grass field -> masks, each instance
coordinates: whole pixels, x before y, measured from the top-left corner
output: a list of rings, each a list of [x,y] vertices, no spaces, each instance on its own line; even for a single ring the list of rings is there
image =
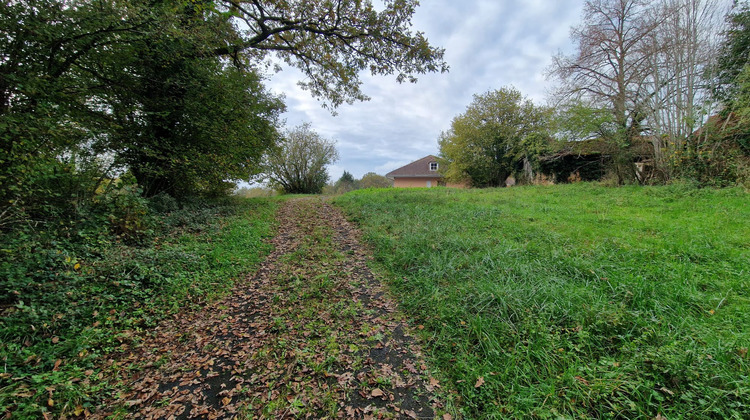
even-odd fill
[[[376,255],[376,266],[390,278],[390,288],[414,322],[424,326],[423,333],[433,365],[456,391],[454,402],[466,418],[548,417],[653,418],[750,418],[750,366],[747,353],[750,342],[750,195],[741,189],[701,190],[681,186],[608,188],[587,184],[544,187],[527,187],[493,190],[363,190],[335,199],[362,228]]]

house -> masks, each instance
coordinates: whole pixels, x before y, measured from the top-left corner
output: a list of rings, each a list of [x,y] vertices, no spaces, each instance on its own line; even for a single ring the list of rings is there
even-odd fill
[[[438,158],[432,155],[427,156],[395,170],[388,173],[386,177],[393,180],[394,184],[393,186],[397,188],[433,187],[438,186],[461,187],[466,187],[462,184],[446,183],[439,171],[439,165]]]

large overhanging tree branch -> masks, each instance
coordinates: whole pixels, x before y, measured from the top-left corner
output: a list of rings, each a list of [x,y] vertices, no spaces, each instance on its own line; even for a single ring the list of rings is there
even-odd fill
[[[443,58],[443,49],[431,47],[423,33],[411,31],[411,19],[418,4],[417,0],[386,0],[384,9],[378,12],[369,0],[269,0],[220,0],[215,11],[229,14],[241,38],[214,51],[219,54],[235,57],[242,55],[253,62],[267,58],[270,51],[286,63],[301,70],[307,79],[299,83],[314,96],[323,99],[327,105],[334,107],[357,100],[369,99],[361,90],[360,72],[367,71],[374,75],[396,75],[399,82],[417,80],[416,75],[431,72],[444,72],[449,69]]]

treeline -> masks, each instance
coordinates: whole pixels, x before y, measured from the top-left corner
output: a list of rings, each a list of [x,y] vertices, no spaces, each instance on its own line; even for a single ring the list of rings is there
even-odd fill
[[[548,75],[556,82],[547,106],[537,106],[511,86],[476,96],[465,112],[453,119],[450,129],[439,138],[445,176],[454,181],[468,181],[475,186],[503,186],[510,177],[516,182],[561,182],[583,179],[605,179],[612,184],[641,183],[660,183],[683,180],[702,185],[724,186],[750,182],[750,8],[749,4],[717,0],[590,0],[585,3],[581,24],[572,29],[572,40],[577,50],[572,54],[555,56]]]
[[[393,186],[393,182],[384,176],[371,172],[364,174],[361,179],[355,179],[353,175],[345,170],[341,177],[336,182],[327,185],[323,189],[323,193],[329,195],[337,195],[360,189],[377,188],[388,188]]]
[[[50,212],[75,212],[103,192],[129,185],[148,198],[164,193],[176,198],[223,195],[232,190],[236,181],[256,179],[262,172],[262,158],[280,142],[279,117],[285,105],[264,87],[262,70],[272,65],[269,54],[299,68],[307,79],[301,84],[328,107],[367,98],[360,89],[359,71],[368,70],[374,74],[396,74],[399,80],[416,80],[414,74],[447,70],[442,51],[429,45],[423,35],[409,29],[416,2],[399,0],[378,13],[369,2],[344,1],[337,5],[326,1],[261,2],[209,1],[89,1],[27,0],[7,3],[0,12],[4,35],[0,40],[0,141],[0,229],[25,221],[48,219]]]

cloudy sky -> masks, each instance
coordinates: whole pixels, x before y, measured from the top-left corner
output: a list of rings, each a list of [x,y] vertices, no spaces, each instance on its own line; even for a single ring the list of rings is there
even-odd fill
[[[552,56],[559,51],[570,52],[572,48],[569,36],[570,27],[580,21],[583,0],[422,0],[413,20],[414,30],[424,32],[432,45],[445,48],[445,58],[450,66],[450,73],[422,75],[416,84],[399,84],[394,77],[373,77],[363,74],[363,92],[371,97],[370,101],[340,106],[337,117],[321,107],[319,102],[296,85],[302,76],[292,68],[271,76],[267,84],[275,93],[284,93],[288,110],[284,117],[289,128],[310,121],[314,130],[325,137],[336,141],[341,160],[328,169],[334,182],[346,169],[357,178],[368,172],[375,172],[381,175],[429,154],[438,154],[438,135],[450,127],[452,118],[465,110],[474,95],[511,84],[540,105],[544,102],[550,83],[545,78],[545,69],[549,66]]]

